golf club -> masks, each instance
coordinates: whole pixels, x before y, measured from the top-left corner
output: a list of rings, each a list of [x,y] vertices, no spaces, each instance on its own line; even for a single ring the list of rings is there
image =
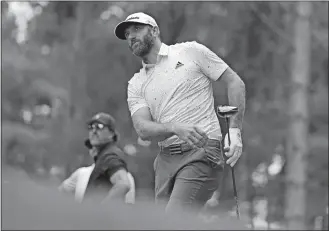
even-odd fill
[[[226,126],[228,138],[229,147],[231,144],[231,142],[229,128],[229,118],[234,115],[238,112],[238,108],[237,107],[229,106],[218,106],[217,108],[217,112],[219,116],[220,117],[225,118],[226,122]],[[232,178],[233,184],[234,196],[236,204],[236,210],[237,218],[240,219],[239,207],[237,191],[236,186],[235,178],[234,167],[231,167]],[[222,146],[222,150],[225,158],[225,156],[224,151]]]

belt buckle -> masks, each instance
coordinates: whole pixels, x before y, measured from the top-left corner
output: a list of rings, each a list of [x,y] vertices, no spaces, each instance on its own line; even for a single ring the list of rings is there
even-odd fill
[[[169,149],[170,155],[180,154],[182,153],[182,149],[181,144],[175,144],[177,145],[173,145],[170,147],[169,145]]]

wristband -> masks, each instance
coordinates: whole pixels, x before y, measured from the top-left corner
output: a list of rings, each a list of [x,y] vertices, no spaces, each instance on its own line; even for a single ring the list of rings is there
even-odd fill
[[[236,136],[240,142],[241,146],[242,144],[241,130],[238,128],[229,128],[230,136],[232,139],[232,135],[236,135]]]
[[[238,128],[229,128],[230,133],[240,133],[241,135],[241,130]]]

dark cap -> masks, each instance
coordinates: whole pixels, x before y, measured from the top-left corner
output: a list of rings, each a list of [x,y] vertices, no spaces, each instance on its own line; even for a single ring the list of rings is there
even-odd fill
[[[89,125],[93,124],[94,123],[100,123],[108,127],[110,130],[115,131],[115,119],[110,115],[106,113],[102,112],[100,112],[93,116],[87,123]]]

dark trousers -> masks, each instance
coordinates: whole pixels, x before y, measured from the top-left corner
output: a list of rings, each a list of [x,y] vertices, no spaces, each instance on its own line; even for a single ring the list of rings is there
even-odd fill
[[[154,162],[155,178],[155,195],[157,204],[163,203],[166,207],[166,211],[181,209],[198,212],[212,195],[214,191],[218,188],[224,168],[224,160],[220,145],[220,142],[219,145],[211,145],[207,144],[201,148],[196,148],[180,154],[171,154],[160,151]],[[215,164],[207,159],[207,155],[217,155],[220,159],[219,164]]]

